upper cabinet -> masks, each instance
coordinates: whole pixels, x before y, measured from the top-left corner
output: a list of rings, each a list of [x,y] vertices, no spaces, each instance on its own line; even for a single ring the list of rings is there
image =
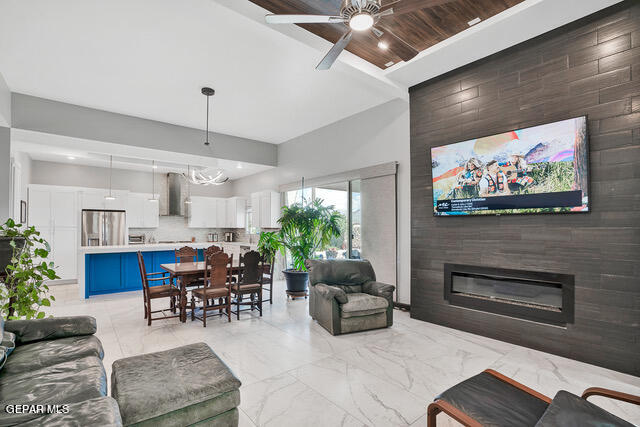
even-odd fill
[[[150,200],[152,195],[145,193],[129,193],[127,196],[127,223],[129,228],[157,228],[159,225],[159,202]]]
[[[81,209],[112,210],[126,210],[128,201],[128,191],[117,190],[113,190],[112,193],[114,200],[108,200],[104,198],[109,194],[109,190],[99,189],[84,189],[80,191]]]
[[[237,197],[234,197],[226,199],[226,227],[231,228],[244,228],[246,221],[246,214],[247,204],[245,198]]]
[[[273,191],[264,191],[251,194],[252,218],[253,226],[261,228],[279,228],[278,220],[280,216],[281,204],[280,199],[281,201],[280,193]]]
[[[30,185],[28,194],[29,202],[29,213],[28,224],[38,227],[78,227],[77,199],[77,193],[75,189],[67,189],[58,187],[48,186]]]
[[[227,198],[229,199],[196,196],[192,196],[188,224],[189,228],[244,228],[245,224],[246,208],[246,199],[238,197]]]

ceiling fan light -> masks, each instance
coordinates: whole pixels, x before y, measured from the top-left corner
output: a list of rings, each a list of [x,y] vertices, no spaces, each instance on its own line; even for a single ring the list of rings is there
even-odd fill
[[[353,31],[364,31],[370,29],[374,24],[374,19],[372,15],[368,13],[362,12],[363,13],[358,13],[352,16],[349,22],[349,25]]]

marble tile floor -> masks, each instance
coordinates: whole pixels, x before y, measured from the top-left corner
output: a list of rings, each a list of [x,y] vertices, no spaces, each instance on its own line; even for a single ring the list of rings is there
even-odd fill
[[[412,319],[407,312],[395,311],[393,328],[333,337],[309,317],[307,300],[287,300],[282,281],[274,284],[274,304],[265,304],[263,317],[259,318],[256,313],[242,313],[240,320],[212,317],[205,328],[197,321],[182,324],[175,318],[155,322],[149,328],[143,318],[143,305],[141,291],[93,297],[85,301],[78,297],[77,285],[52,286],[51,291],[58,299],[47,311],[53,315],[91,315],[97,319],[99,336],[105,349],[104,365],[110,378],[111,363],[117,359],[143,353],[158,351],[196,342],[206,342],[231,368],[241,380],[240,426],[426,426],[426,407],[439,392],[487,368],[495,369],[551,397],[561,388],[579,395],[586,387],[599,386],[640,395],[640,378],[518,346]],[[635,424],[640,424],[640,408],[624,403],[616,403],[594,396],[591,401]],[[442,413],[438,418],[438,426],[459,425]]]

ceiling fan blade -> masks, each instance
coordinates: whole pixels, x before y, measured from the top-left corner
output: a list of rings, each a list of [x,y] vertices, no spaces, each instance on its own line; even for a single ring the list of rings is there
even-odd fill
[[[405,62],[410,60],[420,53],[414,48],[385,27],[380,25],[376,25],[378,27],[374,33],[380,40],[388,45],[390,50],[398,56]],[[378,35],[381,30],[383,33],[380,37]]]
[[[317,64],[316,70],[326,70],[330,69],[333,64],[341,53],[346,47],[351,40],[353,35],[352,31],[349,31],[340,38],[334,45],[318,65]]]
[[[386,16],[394,14],[394,8],[392,7],[382,11],[376,15],[375,16],[376,18],[380,18]]]
[[[270,24],[286,24],[309,23],[339,23],[346,22],[344,18],[340,16],[316,15],[285,15],[269,14],[265,16],[265,21]]]
[[[396,1],[391,1],[382,6],[381,10],[384,11],[388,9],[393,8],[395,15],[399,15],[414,12],[419,10],[438,6],[450,3],[457,1],[458,0],[394,0]]]

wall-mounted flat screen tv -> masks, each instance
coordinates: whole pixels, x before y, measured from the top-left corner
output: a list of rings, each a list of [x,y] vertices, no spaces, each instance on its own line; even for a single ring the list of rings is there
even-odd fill
[[[588,141],[586,116],[570,119],[431,148],[434,215],[439,216],[492,214],[567,213],[589,211],[588,189]]]

